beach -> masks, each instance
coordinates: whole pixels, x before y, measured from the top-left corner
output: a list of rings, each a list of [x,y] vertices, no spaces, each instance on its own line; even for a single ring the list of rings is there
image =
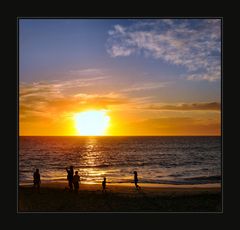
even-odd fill
[[[221,188],[219,184],[191,185],[175,185],[153,184],[138,184],[142,187],[138,191],[132,183],[120,184],[107,184],[107,188],[105,194],[102,190],[101,184],[81,184],[78,193],[69,191],[67,187],[67,183],[62,183],[55,182],[51,183],[43,183],[39,193],[31,187],[33,185],[20,185],[18,193],[18,211],[21,212],[222,212],[222,207]]]

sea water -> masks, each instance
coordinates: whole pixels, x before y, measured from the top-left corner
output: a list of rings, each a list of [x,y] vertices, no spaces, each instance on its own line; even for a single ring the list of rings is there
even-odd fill
[[[221,177],[222,156],[221,149],[221,137],[207,137],[202,137],[19,137],[19,150],[17,155],[18,161],[18,176],[20,184],[28,183],[32,183],[34,169],[39,168],[42,182],[49,182],[66,181],[67,175],[66,168],[73,164],[74,170],[78,170],[81,179],[81,183],[99,183],[106,177],[108,183],[129,183],[133,182],[133,171],[137,171],[140,184],[141,183],[170,184],[198,184],[221,183]]]

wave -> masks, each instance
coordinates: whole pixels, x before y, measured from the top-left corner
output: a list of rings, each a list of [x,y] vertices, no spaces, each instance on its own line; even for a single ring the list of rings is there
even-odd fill
[[[177,180],[157,179],[148,179],[144,180],[144,179],[139,180],[140,185],[141,184],[161,184],[180,185],[192,185],[205,184],[209,184],[220,183],[221,181],[221,177],[219,176],[211,176],[207,177],[200,177],[186,178],[181,180]],[[107,182],[108,184],[117,183],[121,184],[124,183],[134,183],[132,179],[122,179],[116,178],[108,179],[107,177]],[[89,182],[96,183],[100,183],[102,179],[98,179],[93,177],[84,178],[86,177],[81,177],[81,183]],[[42,182],[66,182],[67,184],[67,179],[63,178],[53,178],[55,179],[48,178],[44,178],[43,177]],[[20,182],[21,183],[32,183],[32,179],[25,179]]]
[[[219,175],[216,175],[212,176],[207,176],[195,177],[185,178],[185,180],[194,180],[199,181],[197,180],[202,181],[221,181],[221,176]]]

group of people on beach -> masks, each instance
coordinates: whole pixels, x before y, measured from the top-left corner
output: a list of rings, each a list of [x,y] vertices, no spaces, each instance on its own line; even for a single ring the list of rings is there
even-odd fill
[[[74,171],[74,167],[73,166],[67,167],[66,166],[68,184],[70,191],[73,191],[73,188],[75,192],[78,192],[79,188],[80,176],[78,175],[78,171],[75,171],[75,174]],[[33,181],[34,185],[33,185],[38,191],[40,190],[41,178],[39,171],[37,168],[33,175]],[[140,187],[138,184],[138,178],[137,171],[135,171],[133,172],[134,176],[134,183],[137,190],[141,188]],[[106,192],[106,177],[104,177],[102,183],[102,192]]]
[[[67,174],[68,174],[67,177],[69,188],[72,192],[74,186],[74,191],[76,191],[77,192],[79,188],[80,176],[78,175],[78,171],[75,171],[75,175],[73,176],[74,173],[73,166],[68,167],[70,168],[66,168]],[[106,192],[106,177],[104,177],[102,183],[102,192]]]
[[[78,175],[78,171],[75,171],[75,175],[74,173],[73,166],[68,167],[70,168],[66,167],[67,174],[67,178],[70,190],[72,191],[73,190],[73,186],[74,186],[74,190],[77,192],[79,188],[80,176]]]

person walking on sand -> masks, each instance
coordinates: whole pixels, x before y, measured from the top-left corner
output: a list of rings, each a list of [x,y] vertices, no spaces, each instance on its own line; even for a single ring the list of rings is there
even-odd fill
[[[35,169],[37,170],[33,173],[33,177],[34,189],[37,188],[38,192],[40,191],[40,186],[41,180],[40,176],[39,169]]]
[[[134,182],[137,190],[141,188],[140,187],[138,184],[138,178],[137,171],[134,171]]]
[[[73,179],[74,191],[77,192],[78,192],[79,186],[80,176],[78,175],[78,171],[75,171],[75,176],[74,174]]]
[[[68,167],[70,168],[66,167],[67,174],[68,172],[67,178],[70,190],[72,191],[73,189],[73,177],[74,171],[73,170],[73,166]]]
[[[106,192],[106,178],[105,176],[102,182],[102,192]]]

